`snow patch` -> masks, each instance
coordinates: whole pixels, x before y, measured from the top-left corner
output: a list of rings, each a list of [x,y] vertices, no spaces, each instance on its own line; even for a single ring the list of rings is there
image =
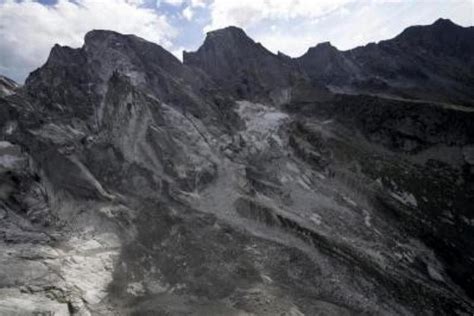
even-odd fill
[[[7,141],[0,141],[0,149],[9,148],[14,146],[13,144]]]
[[[12,134],[17,127],[17,123],[13,121],[12,121],[5,123],[5,127],[4,130],[5,134],[10,135]]]
[[[365,209],[363,209],[364,217],[364,222],[367,227],[371,227],[372,226],[371,223],[371,216],[369,212]]]
[[[434,266],[428,265],[427,269],[428,271],[429,276],[434,280],[441,282],[445,282],[444,278],[443,277],[440,272],[433,267]]]
[[[298,184],[302,186],[303,188],[307,190],[311,190],[311,188],[306,183],[303,179],[299,178],[298,179]]]
[[[65,316],[70,315],[67,304],[65,303],[61,303],[40,295],[25,293],[20,293],[18,290],[0,289],[0,315],[46,315]]]
[[[418,206],[417,201],[414,195],[408,192],[404,192],[398,193],[391,192],[391,196],[401,203],[407,205],[407,206],[416,207]]]
[[[11,169],[20,168],[23,162],[25,161],[25,157],[21,153],[20,147],[11,143],[7,141],[0,141],[0,169],[7,169],[7,170]]]
[[[278,137],[277,132],[280,127],[288,117],[288,115],[278,111],[273,108],[260,104],[247,101],[237,101],[238,107],[237,112],[244,121],[247,129],[241,133],[243,138],[251,142],[258,147],[263,147],[268,140],[268,138],[272,138],[278,145],[282,146],[283,144],[282,140]]]
[[[342,194],[342,196],[341,194],[343,200],[347,203],[354,207],[357,207],[357,203],[347,196]]]
[[[300,173],[300,171],[296,164],[288,162],[286,164],[286,168],[291,171],[295,173]]]
[[[49,123],[42,126],[38,129],[34,130],[30,130],[31,133],[42,138],[53,142],[57,144],[63,144],[76,141],[86,136],[85,133],[69,125],[66,125]]]
[[[128,284],[126,291],[130,294],[134,296],[141,296],[145,294],[145,290],[143,284],[140,282],[136,282]]]
[[[313,214],[310,216],[310,220],[317,225],[320,225],[322,222],[322,217],[318,214]]]
[[[22,159],[17,156],[7,155],[2,155],[4,156],[0,156],[0,167],[6,169],[11,169],[15,168]]]
[[[117,236],[109,233],[94,236],[94,239],[85,240],[77,238],[72,238],[69,242],[73,250],[65,255],[61,260],[60,265],[62,274],[66,282],[79,290],[82,298],[90,304],[97,304],[107,296],[107,287],[113,278],[112,274],[115,260],[119,254],[119,241]]]

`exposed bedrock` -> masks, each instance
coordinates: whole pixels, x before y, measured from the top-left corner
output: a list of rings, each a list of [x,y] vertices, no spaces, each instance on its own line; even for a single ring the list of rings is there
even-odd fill
[[[474,258],[474,133],[471,86],[472,30],[441,20],[430,26],[410,28],[394,39],[345,52],[323,43],[297,59],[271,53],[235,26],[209,33],[198,52],[184,54],[184,64],[161,47],[132,35],[98,30],[88,33],[82,48],[54,46],[46,64],[31,74],[23,87],[0,77],[0,314],[111,315],[463,315],[474,314],[472,269]]]

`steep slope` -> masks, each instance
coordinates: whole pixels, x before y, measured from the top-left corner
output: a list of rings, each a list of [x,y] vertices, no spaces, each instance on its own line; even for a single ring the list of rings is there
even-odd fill
[[[457,104],[472,105],[474,82],[473,73],[474,57],[474,27],[463,28],[446,19],[439,19],[432,25],[410,27],[393,39],[345,51],[339,51],[328,44],[322,44],[309,49],[307,53],[295,60],[312,80],[328,84],[334,91],[354,93],[367,93],[441,102],[449,102]]]
[[[0,97],[3,96],[10,95],[14,93],[15,89],[19,87],[19,86],[17,83],[10,79],[6,77],[0,75]]]
[[[84,119],[96,116],[97,124],[101,121],[103,97],[106,93],[108,80],[114,72],[119,72],[127,75],[134,84],[147,93],[152,94],[166,102],[171,101],[178,106],[202,115],[208,109],[202,109],[199,100],[202,88],[212,89],[205,76],[198,73],[193,72],[171,54],[159,46],[151,43],[132,35],[124,35],[109,31],[96,30],[88,33],[85,38],[84,47],[77,49],[56,45],[52,50],[49,58],[44,66],[34,72],[27,78],[25,86],[27,92],[34,97],[34,102],[56,113],[72,114]]]
[[[364,141],[357,141],[355,136],[346,135],[351,145],[345,146],[327,145],[325,140],[323,148],[333,154],[340,151],[341,159],[353,167],[343,168],[336,167],[335,173],[345,179],[349,168],[354,168],[357,175],[350,175],[352,185],[358,187],[360,178],[368,177],[389,192],[376,198],[380,204],[378,210],[390,212],[408,234],[416,236],[432,248],[439,259],[443,261],[445,271],[472,296],[474,280],[470,275],[470,266],[474,255],[471,251],[474,231],[471,220],[472,214],[471,207],[474,197],[472,154],[474,134],[472,122],[474,112],[469,108],[442,107],[431,103],[410,102],[363,96],[338,96],[332,103],[309,103],[290,106],[291,110],[303,116],[306,124],[299,127],[310,141],[320,147],[321,132],[314,133],[310,128],[315,119],[341,125],[363,135]],[[407,205],[408,209],[394,205],[393,202]],[[371,142],[368,147],[363,146],[365,141]],[[306,156],[307,149],[301,152]]]
[[[223,29],[209,32],[202,46],[195,52],[183,52],[183,59],[184,64],[201,70],[207,74],[222,90],[238,99],[249,99],[273,102],[277,104],[284,103],[291,97],[292,88],[296,87],[317,90],[317,96],[324,97],[328,93],[324,86],[315,84],[311,87],[308,79],[305,74],[297,70],[292,60],[286,56],[280,54],[276,55],[270,52],[259,43],[255,43],[252,39],[248,37],[242,29],[235,27],[228,27]]]
[[[474,230],[471,208],[474,196],[473,111],[467,107],[357,95],[330,95],[286,57],[273,55],[252,41],[240,29],[232,28],[210,33],[201,49],[185,57],[184,65],[159,46],[136,37],[108,31],[93,31],[87,34],[83,48],[54,47],[46,64],[31,74],[24,87],[0,100],[0,313],[48,313],[82,315],[252,315],[381,314],[385,315],[454,314],[461,315],[474,313],[472,267]],[[327,72],[333,71],[328,62],[346,63],[336,50],[325,44]]]

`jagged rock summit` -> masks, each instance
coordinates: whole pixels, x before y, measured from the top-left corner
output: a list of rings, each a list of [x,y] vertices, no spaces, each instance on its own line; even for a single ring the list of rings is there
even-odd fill
[[[440,19],[431,25],[409,27],[393,39],[382,41],[377,44],[373,43],[346,51],[340,51],[326,44],[321,44],[309,49],[307,53],[295,60],[308,75],[313,80],[327,84],[336,92],[353,93],[375,94],[408,99],[418,99],[472,106],[473,94],[474,89],[472,68],[474,64],[474,27],[463,28],[446,19]]]
[[[89,31],[81,48],[54,46],[46,63],[30,75],[22,88],[1,77],[0,107],[0,315],[54,314],[59,315],[418,315],[422,314],[465,315],[474,313],[472,264],[474,259],[474,140],[470,56],[472,30],[441,19],[431,26],[410,28],[394,39],[342,52],[327,43],[319,44],[299,59],[271,53],[235,26],[209,33],[199,51],[185,54],[183,64],[163,48],[135,36],[101,30]]]
[[[97,30],[86,33],[84,47],[73,49],[68,47],[54,46],[45,65],[32,73],[27,79],[25,84],[26,90],[40,102],[50,108],[60,107],[65,111],[74,111],[74,115],[83,118],[91,117],[100,107],[110,79],[115,71],[127,76],[132,83],[145,91],[149,92],[166,101],[173,99],[175,103],[180,99],[186,98],[181,104],[197,111],[200,106],[193,101],[202,86],[207,84],[205,78],[191,71],[170,53],[158,45],[146,41],[133,35],[123,35],[112,31]],[[66,103],[76,102],[75,106],[63,107]]]
[[[202,46],[195,52],[189,53],[183,52],[183,64],[198,68],[210,76],[217,84],[237,98],[264,98],[272,95],[280,94],[282,90],[291,86],[301,74],[295,71],[290,60],[274,54],[269,51],[259,43],[254,42],[242,29],[235,27],[229,27],[215,31],[209,32]]]

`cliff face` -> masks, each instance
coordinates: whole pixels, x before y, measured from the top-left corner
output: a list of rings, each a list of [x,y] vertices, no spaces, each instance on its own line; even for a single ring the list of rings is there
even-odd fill
[[[474,112],[470,106],[470,97],[471,29],[462,28],[442,20],[431,26],[409,28],[395,39],[342,53],[328,43],[320,44],[298,59],[273,54],[249,38],[242,30],[232,27],[209,33],[202,47],[195,53],[185,53],[183,64],[159,46],[134,36],[107,31],[90,31],[82,48],[54,47],[46,64],[31,74],[24,86],[0,97],[0,314],[53,312],[59,315],[183,314],[201,315],[402,314],[469,314],[474,312],[472,267],[474,235],[472,205],[474,197]]]

